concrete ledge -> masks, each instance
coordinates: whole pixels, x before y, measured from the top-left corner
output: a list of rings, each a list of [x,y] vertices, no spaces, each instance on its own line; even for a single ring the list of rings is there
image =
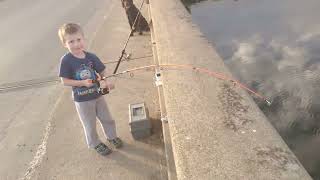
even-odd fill
[[[190,70],[163,70],[163,92],[172,143],[172,147],[178,179],[234,179],[295,179],[299,180],[311,178],[294,155],[290,150],[247,93],[230,82],[224,81]],[[191,23],[191,18],[179,0],[150,0],[150,9],[159,64],[188,64],[209,69],[231,77],[231,74],[215,50],[205,39],[197,27]]]

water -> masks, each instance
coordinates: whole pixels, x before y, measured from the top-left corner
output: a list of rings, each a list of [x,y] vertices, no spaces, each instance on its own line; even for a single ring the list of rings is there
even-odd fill
[[[256,101],[271,122],[314,179],[320,179],[320,145],[320,38],[320,10],[320,0],[314,0],[303,1],[299,0],[223,0],[218,1],[182,0],[187,6],[192,15],[193,22],[197,24],[208,40],[214,44],[219,54],[237,78],[271,100],[273,105],[267,107],[264,102]]]

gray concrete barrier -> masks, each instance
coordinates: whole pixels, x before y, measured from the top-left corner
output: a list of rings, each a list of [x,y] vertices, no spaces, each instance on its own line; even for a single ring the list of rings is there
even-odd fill
[[[162,71],[164,104],[166,109],[166,117],[168,121],[176,171],[178,180],[203,179],[269,179],[295,179],[299,180],[311,178],[277,132],[258,108],[248,93],[236,86],[232,82],[219,79],[189,68],[164,68]],[[158,64],[188,64],[197,67],[206,68],[229,77],[232,76],[222,60],[208,41],[204,39],[197,26],[192,24],[190,16],[179,0],[149,0],[154,43],[156,47]]]

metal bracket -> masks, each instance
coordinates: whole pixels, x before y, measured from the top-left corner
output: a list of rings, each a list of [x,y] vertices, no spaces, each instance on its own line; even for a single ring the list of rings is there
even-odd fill
[[[167,117],[161,117],[161,121],[164,123],[168,123],[168,121]]]
[[[157,70],[156,68],[155,75],[155,85],[158,86],[162,85],[163,84],[162,81],[160,70]]]
[[[123,60],[125,61],[129,61],[131,59],[131,55],[133,54],[130,53],[126,54],[128,53],[124,52]]]

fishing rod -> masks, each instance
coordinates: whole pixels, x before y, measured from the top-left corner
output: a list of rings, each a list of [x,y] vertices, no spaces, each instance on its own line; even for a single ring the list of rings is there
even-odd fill
[[[130,32],[130,34],[129,34],[123,49],[122,48],[121,54],[119,58],[116,66],[113,72],[114,75],[116,73],[118,69],[122,59],[126,54],[125,50],[127,46],[129,41],[132,34],[135,29],[135,25],[139,16],[140,16],[140,13],[141,11],[145,0],[143,0],[140,7],[138,12],[136,16]],[[122,2],[123,4],[123,0],[121,0]]]
[[[121,72],[115,73],[101,78],[102,80],[113,77],[116,77],[123,74],[130,73],[137,71],[148,69],[153,69],[160,68],[160,70],[163,70],[165,68],[186,69],[189,69],[206,74],[208,74],[208,75],[216,78],[219,79],[232,82],[233,83],[243,89],[253,94],[257,97],[261,99],[266,102],[269,106],[271,105],[271,101],[270,101],[266,98],[237,80],[234,79],[230,77],[228,77],[223,74],[215,72],[205,68],[196,67],[192,65],[186,64],[161,64],[159,65],[148,65],[125,70]]]
[[[125,50],[126,50],[128,43],[131,37],[133,32],[135,29],[135,25],[139,17],[145,0],[143,0],[136,16],[133,25],[131,26],[131,30],[130,32],[123,48],[121,52],[121,54],[118,60],[115,68],[113,72],[113,74],[116,74],[120,64],[123,58],[123,57],[128,60],[129,59],[130,59],[131,54],[126,54]],[[100,88],[100,82],[97,80],[92,80],[92,83],[94,83],[98,85],[98,92],[102,95],[108,94],[109,92],[109,88]],[[122,3],[125,3],[123,2],[125,1],[121,0]],[[114,63],[113,61],[112,63]]]

